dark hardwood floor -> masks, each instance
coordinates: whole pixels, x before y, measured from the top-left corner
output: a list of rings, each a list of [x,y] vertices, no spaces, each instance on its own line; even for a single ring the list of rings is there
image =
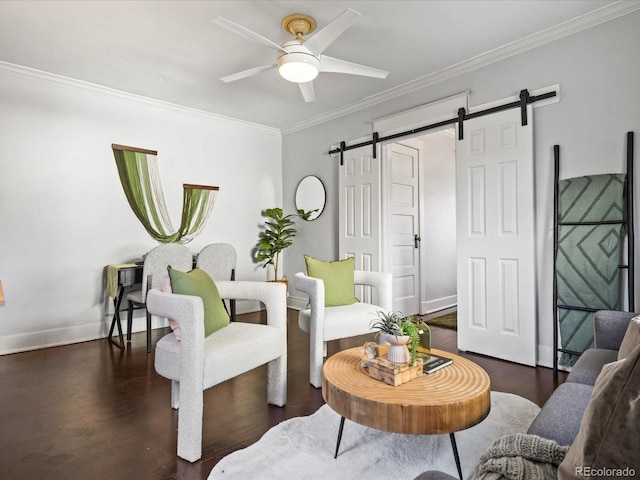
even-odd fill
[[[146,353],[145,333],[134,334],[132,344],[123,352],[102,340],[4,356],[0,358],[0,478],[21,480],[126,479],[170,479],[193,480],[206,479],[213,466],[225,455],[254,443],[271,427],[288,418],[311,414],[323,404],[321,390],[313,388],[308,381],[308,337],[297,328],[297,311],[290,310],[288,342],[288,403],[283,409],[266,404],[266,367],[262,367],[206,391],[204,395],[203,457],[193,465],[176,457],[177,412],[170,409],[170,382],[156,374],[153,367],[154,355]],[[557,385],[550,369],[528,367],[471,354],[462,354],[481,365],[490,374],[493,390],[515,393],[542,405]],[[435,348],[457,353],[455,331],[433,327],[432,341]],[[329,343],[329,355],[343,349],[361,345],[373,336],[363,336]],[[242,316],[245,321],[263,321],[261,313]],[[155,330],[152,341],[157,341],[168,330]],[[560,383],[566,376],[561,373]]]

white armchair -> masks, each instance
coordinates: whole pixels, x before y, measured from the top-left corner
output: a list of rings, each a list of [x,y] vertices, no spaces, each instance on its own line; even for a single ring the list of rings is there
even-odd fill
[[[327,341],[360,335],[375,331],[370,328],[371,319],[376,318],[376,311],[390,311],[392,307],[392,275],[389,273],[355,270],[354,275],[355,285],[371,286],[376,289],[378,306],[370,303],[358,302],[350,305],[326,307],[324,282],[320,279],[308,276],[301,272],[294,274],[294,284],[296,289],[306,293],[309,297],[310,308],[301,310],[299,314],[299,327],[304,331],[310,334],[310,382],[315,388],[320,388],[322,384],[322,370],[323,360],[327,352]]]
[[[203,305],[201,297],[164,293],[156,289],[149,290],[147,297],[147,309],[152,314],[174,319],[179,324],[181,340],[177,341],[173,333],[168,334],[157,342],[155,352],[155,368],[158,374],[172,380],[171,399],[171,408],[179,409],[177,451],[179,457],[192,462],[198,460],[202,454],[203,390],[267,363],[267,401],[278,406],[285,406],[287,395],[287,321],[286,286],[280,283],[237,281],[217,281],[216,285],[223,299],[244,299],[260,301],[266,306],[267,324],[255,324],[239,321],[233,322],[205,338]]]

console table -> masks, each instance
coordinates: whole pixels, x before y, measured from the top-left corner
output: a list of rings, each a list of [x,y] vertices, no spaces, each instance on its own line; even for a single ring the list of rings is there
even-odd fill
[[[143,265],[134,263],[126,264],[107,265],[106,292],[109,297],[113,298],[114,306],[114,313],[108,336],[108,340],[122,350],[125,346],[120,317],[120,308],[126,288],[140,285],[142,281]],[[118,330],[118,334],[120,342],[118,344],[113,338],[113,333],[116,326]]]

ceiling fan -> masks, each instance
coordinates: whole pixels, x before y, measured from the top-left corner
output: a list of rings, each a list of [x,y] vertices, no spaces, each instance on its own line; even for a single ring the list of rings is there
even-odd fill
[[[213,22],[241,36],[257,43],[274,49],[278,52],[275,64],[259,66],[220,78],[226,83],[249,77],[271,69],[277,68],[282,77],[292,82],[297,83],[305,101],[310,102],[315,102],[315,94],[312,80],[321,72],[332,72],[379,78],[386,78],[389,72],[331,57],[322,54],[329,45],[357,20],[360,14],[354,10],[348,9],[306,40],[302,37],[316,31],[316,22],[312,17],[302,14],[294,14],[284,17],[281,23],[284,30],[294,35],[295,39],[286,42],[280,45],[258,34],[223,17],[216,17]]]

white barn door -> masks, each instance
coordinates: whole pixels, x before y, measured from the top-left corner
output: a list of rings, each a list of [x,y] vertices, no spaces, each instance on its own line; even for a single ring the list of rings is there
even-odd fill
[[[369,271],[380,271],[382,263],[381,226],[381,175],[380,146],[374,159],[371,145],[344,152],[344,162],[339,168],[339,253],[340,259],[355,257],[355,269]],[[375,303],[376,299],[372,297],[371,287],[363,288],[357,286],[356,297],[365,302]]]
[[[458,346],[460,350],[474,352],[533,366],[536,362],[537,328],[534,229],[534,182],[532,108],[528,105],[528,126],[521,126],[520,110],[516,108],[464,121],[464,139],[456,143],[458,331]]]

